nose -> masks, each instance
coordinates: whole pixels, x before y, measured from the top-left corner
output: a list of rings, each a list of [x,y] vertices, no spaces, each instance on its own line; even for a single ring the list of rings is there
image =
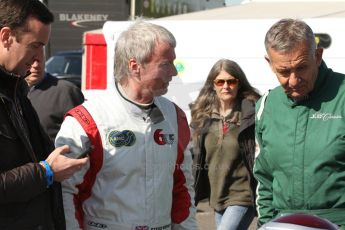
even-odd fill
[[[40,47],[37,49],[33,58],[34,58],[34,61],[39,62],[43,61],[44,57],[44,47],[42,47],[44,46]]]
[[[171,76],[172,76],[174,77],[178,75],[178,72],[175,66],[176,65],[172,65],[172,66],[171,70],[172,68],[171,72]]]
[[[294,87],[298,85],[301,81],[301,78],[297,76],[295,72],[291,72],[290,76],[289,77],[289,85],[290,87]]]
[[[228,81],[225,81],[222,87],[223,88],[229,88],[230,84],[229,86]]]
[[[39,61],[36,59],[35,59],[32,64],[33,69],[34,68],[37,68],[39,65]]]

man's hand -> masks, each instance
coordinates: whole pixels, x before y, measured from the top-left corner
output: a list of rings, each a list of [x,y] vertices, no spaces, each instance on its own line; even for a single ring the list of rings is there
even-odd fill
[[[63,154],[65,154],[69,152],[69,146],[67,145],[63,145],[65,146],[58,147],[50,154],[46,160],[50,166],[53,172],[54,176],[54,181],[62,182],[64,180],[69,178],[84,165],[88,162],[89,158],[87,157],[80,159],[75,159],[67,157]]]

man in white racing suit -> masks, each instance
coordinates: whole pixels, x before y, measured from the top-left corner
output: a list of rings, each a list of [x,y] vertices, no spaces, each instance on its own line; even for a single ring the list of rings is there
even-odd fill
[[[97,229],[128,230],[192,230],[197,229],[195,214],[194,197],[191,154],[187,148],[190,136],[189,128],[185,114],[176,104],[160,96],[166,93],[169,83],[177,73],[174,63],[176,42],[172,33],[160,26],[142,21],[137,21],[121,34],[117,41],[115,51],[115,74],[116,90],[101,93],[97,98],[88,100],[82,105],[71,110],[66,117],[56,138],[56,147],[69,143],[71,150],[70,157],[77,158],[79,152],[92,144],[93,149],[89,156],[91,162],[72,177],[63,183],[63,197],[67,229],[82,229],[93,230]]]

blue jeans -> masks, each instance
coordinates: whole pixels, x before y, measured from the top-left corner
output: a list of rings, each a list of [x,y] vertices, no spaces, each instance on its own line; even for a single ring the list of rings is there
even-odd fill
[[[217,230],[247,230],[254,218],[255,212],[253,207],[234,205],[235,206],[230,206],[221,212],[219,212],[215,211],[215,221],[217,226]]]

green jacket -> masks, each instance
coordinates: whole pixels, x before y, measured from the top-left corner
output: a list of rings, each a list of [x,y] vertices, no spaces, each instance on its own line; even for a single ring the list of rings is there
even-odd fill
[[[313,92],[310,93],[309,98],[299,103],[294,102],[286,96],[281,86],[270,91],[266,99],[261,98],[256,105],[256,137],[259,144],[254,167],[254,175],[258,182],[257,198],[258,218],[258,224],[261,225],[284,213],[303,212],[317,215],[339,225],[345,225],[345,75],[333,72],[322,62]]]

